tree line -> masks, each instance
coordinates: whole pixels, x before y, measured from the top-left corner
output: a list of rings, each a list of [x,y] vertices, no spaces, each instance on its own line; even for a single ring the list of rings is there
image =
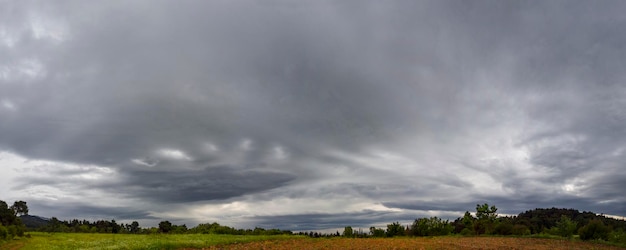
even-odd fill
[[[601,240],[626,244],[626,221],[607,217],[590,212],[581,212],[577,210],[556,208],[528,210],[516,216],[508,216],[500,217],[497,213],[497,207],[486,204],[477,204],[474,215],[467,210],[463,216],[453,221],[445,220],[437,217],[423,218],[416,219],[412,224],[404,226],[397,222],[389,223],[386,228],[371,227],[368,233],[356,232],[349,226],[344,228],[343,237],[384,237],[407,236],[436,236],[457,234],[458,235],[540,235],[549,235],[570,238],[576,236],[583,240]]]
[[[238,229],[231,227],[218,224],[217,222],[211,223],[200,224],[195,227],[189,228],[184,224],[180,225],[173,224],[169,221],[161,221],[157,227],[141,227],[136,220],[128,224],[118,223],[114,220],[100,220],[92,222],[85,220],[80,220],[76,219],[59,221],[56,217],[52,217],[45,225],[35,228],[29,229],[35,231],[55,233],[55,232],[72,233],[101,233],[124,234],[219,234],[242,235],[267,235],[294,234],[290,231],[275,229],[266,229],[258,227],[251,229]]]
[[[436,217],[422,218],[417,218],[411,224],[403,225],[398,222],[387,224],[385,228],[370,227],[368,231],[355,230],[350,226],[345,227],[343,233],[298,232],[297,234],[312,237],[384,237],[411,236],[472,235],[550,235],[568,238],[578,237],[583,240],[602,240],[626,244],[626,221],[607,217],[590,212],[582,212],[572,209],[553,208],[528,210],[515,216],[498,216],[497,207],[486,204],[476,204],[476,210],[473,214],[466,210],[463,216],[451,221]],[[11,239],[16,236],[24,236],[25,231],[80,233],[147,234],[220,234],[243,235],[264,235],[295,234],[291,231],[275,229],[266,229],[258,227],[251,229],[239,229],[214,223],[200,224],[189,229],[185,224],[177,225],[167,221],[161,221],[157,227],[141,227],[137,221],[126,224],[118,223],[114,220],[100,220],[92,222],[85,220],[74,219],[61,221],[54,217],[40,224],[29,228],[25,227],[20,218],[29,219],[27,203],[23,201],[16,201],[10,208],[5,201],[0,201],[0,240]]]
[[[28,210],[27,203],[23,201],[15,201],[13,205],[9,206],[5,201],[0,200],[0,242],[7,240],[12,239],[17,236],[23,236],[26,229],[21,220],[19,215],[28,215]]]

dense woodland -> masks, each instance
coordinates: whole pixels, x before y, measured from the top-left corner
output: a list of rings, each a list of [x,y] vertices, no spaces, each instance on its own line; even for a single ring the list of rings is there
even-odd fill
[[[20,215],[28,215],[28,210],[27,203],[23,201],[15,201],[13,205],[9,207],[7,203],[0,200],[0,242],[9,239],[19,236],[19,237],[23,236],[26,229],[19,216]]]
[[[598,240],[626,244],[626,221],[607,217],[590,212],[582,212],[572,209],[553,208],[545,209],[540,208],[523,212],[516,216],[498,216],[496,207],[485,204],[478,204],[474,213],[466,211],[464,215],[453,221],[445,220],[437,217],[419,218],[407,226],[395,221],[384,228],[371,227],[367,230],[359,229],[354,229],[350,226],[345,227],[342,233],[338,232],[330,234],[315,232],[299,232],[295,234],[315,237],[386,237],[409,236],[474,235],[514,235],[518,236],[531,235],[571,238],[578,238],[582,240]],[[0,200],[0,240],[10,239],[17,236],[23,236],[26,231],[81,233],[146,234],[222,234],[245,235],[261,235],[294,234],[292,231],[273,229],[266,230],[262,228],[248,229],[237,229],[215,223],[200,224],[189,229],[186,225],[175,225],[168,221],[161,221],[157,227],[142,228],[136,220],[128,224],[118,223],[114,220],[99,220],[93,222],[75,219],[67,221],[61,221],[54,217],[49,219],[28,215],[28,208],[25,201],[17,201],[10,207],[4,202]]]

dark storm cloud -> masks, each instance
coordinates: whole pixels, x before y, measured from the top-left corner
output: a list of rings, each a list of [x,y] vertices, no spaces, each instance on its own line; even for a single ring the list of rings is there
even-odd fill
[[[251,203],[284,197],[330,199],[345,192],[358,198],[411,210],[471,211],[477,201],[495,203],[503,210],[515,212],[542,206],[564,206],[624,215],[626,202],[617,190],[624,190],[625,177],[621,174],[626,153],[626,80],[622,69],[626,67],[623,2],[613,1],[488,2],[484,1],[354,2],[309,1],[296,3],[239,1],[181,2],[158,1],[125,3],[111,1],[92,3],[70,1],[58,3],[2,3],[0,38],[0,149],[32,159],[106,167],[95,180],[81,177],[95,171],[91,168],[54,167],[16,178],[15,190],[36,186],[62,187],[79,195],[93,189],[155,204],[176,202],[223,201],[245,197]],[[339,224],[349,216],[332,217],[327,226]],[[71,185],[60,182],[62,176],[72,176]]]
[[[583,198],[572,195],[531,194],[526,196],[518,197],[488,197],[490,202],[497,204],[507,204],[507,206],[499,210],[503,213],[516,214],[528,210],[536,208],[549,208],[553,207],[562,208],[568,208],[577,209],[581,211],[588,211],[605,214],[622,214],[626,206],[624,206],[624,201],[608,202],[605,201],[600,198]]]
[[[59,219],[68,220],[82,218],[88,218],[93,220],[98,219],[103,219],[108,220],[112,219],[123,220],[150,220],[157,219],[156,217],[152,216],[146,211],[141,211],[131,207],[115,207],[95,206],[77,202],[61,203],[52,203],[48,201],[34,200],[27,201],[30,211],[37,211],[42,216],[58,217]]]
[[[571,195],[555,194],[528,194],[524,195],[506,197],[500,196],[476,197],[474,201],[470,202],[456,202],[452,200],[413,201],[393,202],[385,202],[383,205],[390,208],[398,208],[421,211],[466,211],[475,212],[476,205],[487,203],[492,205],[495,204],[498,208],[498,213],[505,214],[516,215],[522,212],[538,208],[553,208],[551,207],[577,209],[581,211],[589,211],[606,214],[620,214],[626,208],[622,202],[603,202],[598,198],[589,198],[587,199]],[[498,206],[498,204],[507,204],[503,206]]]
[[[362,227],[364,231],[368,231],[370,225],[387,224],[393,221],[410,221],[415,219],[416,214],[406,214],[394,212],[368,211],[361,211],[363,212],[347,213],[310,214],[287,215],[277,216],[259,216],[252,218],[252,222],[260,227],[269,228],[278,228],[288,230],[302,231],[311,230],[316,230],[351,226],[356,229]]]
[[[261,192],[286,185],[296,177],[291,174],[282,173],[265,169],[238,169],[232,166],[214,166],[202,169],[183,171],[179,169],[166,170],[120,169],[114,178],[104,181],[100,181],[87,178],[80,178],[81,175],[92,173],[94,169],[64,169],[42,170],[50,172],[43,176],[37,177],[31,176],[18,179],[19,186],[14,186],[13,190],[19,190],[39,186],[48,186],[63,189],[72,189],[77,195],[83,190],[93,189],[106,191],[114,197],[121,198],[126,197],[144,199],[159,203],[193,202],[197,201],[222,200],[252,193]],[[64,181],[59,181],[60,177]]]
[[[138,198],[150,199],[159,202],[187,202],[226,199],[239,196],[246,194],[265,191],[271,189],[285,186],[287,182],[293,180],[294,176],[290,174],[253,170],[238,171],[228,167],[212,167],[203,170],[182,172],[178,171],[136,171],[125,173],[126,177],[123,183],[116,183],[125,187],[126,194]],[[115,190],[114,186],[109,188]]]
[[[41,92],[29,93],[26,88],[15,87],[18,95],[26,95],[25,99],[40,99],[39,103],[33,103],[29,113],[8,122],[8,127],[23,125],[19,133],[6,134],[2,141],[15,151],[40,158],[68,160],[87,163],[114,164],[125,161],[167,141],[174,147],[194,150],[196,140],[209,137],[221,145],[239,137],[248,137],[261,143],[271,141],[294,144],[293,140],[306,140],[313,146],[315,142],[350,148],[382,128],[390,116],[397,116],[394,107],[377,94],[385,87],[374,83],[368,75],[357,72],[359,65],[349,66],[361,57],[359,47],[368,42],[347,38],[336,42],[331,39],[341,33],[332,30],[310,31],[299,26],[315,21],[304,20],[290,24],[283,21],[295,17],[297,13],[270,15],[278,11],[267,7],[255,6],[252,11],[244,11],[224,3],[224,8],[241,13],[238,19],[207,13],[198,13],[190,6],[177,7],[181,12],[169,12],[165,6],[155,7],[157,11],[144,13],[137,10],[104,9],[94,22],[79,22],[72,39],[64,44],[69,50],[52,51],[55,55],[48,64],[51,72],[71,72],[68,77],[52,79]],[[325,45],[332,45],[349,48],[347,57],[331,59]],[[129,17],[143,32],[132,33]],[[100,20],[114,13],[126,18]],[[202,32],[194,33],[187,29],[199,24]],[[319,25],[329,28],[330,22],[322,21]],[[307,67],[307,60],[316,65]],[[209,11],[219,5],[206,7]],[[293,152],[305,151],[296,147]],[[138,15],[148,15],[139,20]]]

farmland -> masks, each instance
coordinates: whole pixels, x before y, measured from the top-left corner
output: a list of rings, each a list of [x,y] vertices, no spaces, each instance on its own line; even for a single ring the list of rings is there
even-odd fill
[[[267,241],[278,242],[285,239],[297,239],[302,237],[296,236],[286,236],[282,235],[266,236],[250,236],[228,235],[202,234],[180,234],[176,235],[160,234],[147,235],[125,234],[94,234],[72,233],[32,233],[32,238],[21,238],[10,242],[4,245],[0,245],[0,249],[42,250],[67,249],[157,249],[180,249],[182,248],[195,249],[205,248],[211,246],[241,243],[245,243],[255,241]]]
[[[311,238],[296,236],[247,236],[200,234],[166,235],[162,234],[148,235],[113,234],[49,233],[34,233],[31,238],[22,238],[1,246],[2,249],[20,249],[24,250],[41,249],[195,249],[625,249],[591,242],[584,242],[576,240],[527,238],[513,237],[459,237],[455,236],[427,237],[368,238]]]
[[[443,236],[439,237],[417,237],[409,238],[405,237],[395,238],[366,238],[362,239],[356,238],[309,239],[293,239],[278,241],[263,241],[210,247],[209,249],[531,249],[535,250],[570,249],[625,249],[621,248],[594,243],[556,239],[523,238],[505,237],[466,237]]]

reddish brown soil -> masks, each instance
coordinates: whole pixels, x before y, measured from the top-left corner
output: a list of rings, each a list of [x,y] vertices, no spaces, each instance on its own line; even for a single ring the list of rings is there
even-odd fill
[[[519,238],[489,237],[435,237],[433,238],[379,238],[357,239],[344,238],[322,239],[303,239],[264,241],[248,243],[219,246],[215,246],[207,249],[320,249],[522,249],[543,250],[566,249],[570,250],[607,249],[625,249],[616,247],[586,242],[551,239]]]

